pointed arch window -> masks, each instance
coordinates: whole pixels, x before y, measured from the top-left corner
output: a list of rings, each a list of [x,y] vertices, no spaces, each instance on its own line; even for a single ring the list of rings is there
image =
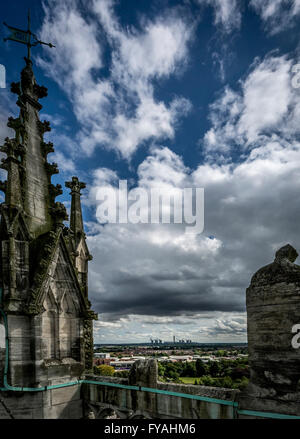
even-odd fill
[[[45,359],[54,359],[61,360],[67,358],[72,358],[77,361],[81,361],[81,353],[80,344],[82,328],[81,329],[80,304],[78,293],[78,288],[72,276],[68,262],[65,258],[63,252],[60,250],[56,260],[56,266],[50,280],[48,291],[43,303],[45,311],[42,317],[43,321],[42,326],[42,330],[44,334],[42,342],[44,346],[43,350]]]

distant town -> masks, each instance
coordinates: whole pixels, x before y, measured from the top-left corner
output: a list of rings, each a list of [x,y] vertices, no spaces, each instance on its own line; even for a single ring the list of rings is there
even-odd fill
[[[164,342],[159,339],[151,339],[150,343],[138,344],[94,344],[94,374],[127,377],[132,366],[137,360],[154,359],[158,360],[158,371],[160,381],[188,384],[194,384],[241,389],[247,385],[249,377],[248,350],[247,343],[214,343],[210,344],[196,343],[188,339],[169,342]]]

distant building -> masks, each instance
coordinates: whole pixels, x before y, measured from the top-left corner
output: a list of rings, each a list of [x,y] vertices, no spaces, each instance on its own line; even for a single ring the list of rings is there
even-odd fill
[[[180,356],[176,356],[174,355],[173,357],[173,355],[169,357],[170,359],[170,361],[179,362],[177,361],[182,362],[189,362],[193,360],[193,357],[188,355]]]
[[[135,362],[135,360],[119,360],[115,361],[110,361],[110,365],[114,367],[116,371],[117,370],[129,370],[131,367]]]
[[[94,366],[99,366],[104,364],[105,365],[110,365],[111,360],[109,359],[111,358],[98,358],[94,359]]]
[[[106,365],[110,365],[111,360],[110,355],[109,353],[94,353],[94,362],[93,362],[95,366],[99,366],[104,364]]]
[[[109,359],[110,357],[110,353],[94,353],[94,358],[101,359]]]

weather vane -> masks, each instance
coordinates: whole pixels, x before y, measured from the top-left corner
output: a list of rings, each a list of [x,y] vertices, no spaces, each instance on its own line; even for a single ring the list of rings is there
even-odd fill
[[[4,41],[10,40],[18,42],[27,45],[28,51],[28,59],[30,59],[31,53],[31,47],[38,46],[36,45],[41,44],[49,46],[50,48],[55,47],[54,45],[50,43],[46,43],[38,39],[36,35],[31,32],[30,27],[30,10],[28,10],[28,27],[27,31],[22,30],[8,25],[4,22],[3,24],[11,31],[11,33],[8,38],[4,38]]]

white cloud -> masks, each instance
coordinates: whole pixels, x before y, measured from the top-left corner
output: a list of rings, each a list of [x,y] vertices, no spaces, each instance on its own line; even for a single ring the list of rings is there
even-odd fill
[[[174,138],[174,127],[179,115],[184,115],[189,111],[190,107],[189,101],[178,98],[167,108],[163,102],[156,103],[151,96],[142,96],[134,117],[129,118],[124,114],[120,114],[115,117],[114,121],[117,134],[116,137],[116,144],[124,156],[129,158],[136,149],[138,145],[140,145],[146,140],[157,138]]]
[[[99,168],[94,171],[94,181],[95,185],[103,184],[104,185],[110,184],[117,181],[118,177],[116,172],[110,169],[106,168]]]
[[[300,0],[266,0],[263,2],[260,0],[251,0],[250,4],[259,15],[266,25],[267,29],[271,34],[275,34],[288,28],[296,24],[296,19],[299,18],[300,10]]]
[[[205,343],[226,342],[247,342],[246,327],[246,315],[239,313],[224,313],[220,315],[221,320],[214,317],[219,313],[211,313],[208,319],[197,314],[197,322],[191,317],[165,318],[132,315],[125,319],[121,319],[116,322],[109,322],[103,321],[103,315],[98,316],[102,321],[94,323],[94,337],[95,343],[115,343],[150,342],[150,339],[160,339],[165,342],[172,342],[175,335],[177,341],[180,339],[190,339],[195,342]]]
[[[0,89],[1,102],[0,109],[0,144],[3,144],[5,137],[14,137],[14,131],[10,128],[7,127],[8,117],[12,116],[16,117],[18,111],[14,101],[15,101],[14,97],[9,93],[8,89]]]
[[[239,89],[235,91],[227,86],[221,95],[210,107],[210,112],[209,116],[212,126],[204,136],[204,146],[210,158],[223,161],[237,151],[244,152],[265,144],[272,139],[277,138],[288,141],[296,138],[300,131],[297,119],[300,113],[300,104],[296,90],[292,88],[292,79],[291,68],[294,62],[286,56],[277,56],[272,54],[261,60],[257,60],[253,65],[249,74],[240,84]]]
[[[230,342],[234,341],[241,342],[246,342],[246,317],[245,313],[223,313],[215,312],[205,314],[205,313],[181,316],[176,317],[172,316],[164,317],[144,315],[130,315],[126,318],[110,321],[111,316],[100,314],[99,321],[94,322],[94,336],[95,342],[115,343],[118,342],[150,342],[151,338],[172,342],[175,335],[177,341],[180,339],[190,339],[197,342],[213,342],[217,341]]]
[[[214,20],[215,24],[222,27],[225,32],[230,32],[236,29],[239,29],[241,24],[241,17],[240,4],[239,0],[198,0],[199,3],[211,6],[214,10]]]
[[[93,0],[94,10],[97,14],[108,36],[112,43],[118,46],[118,51],[114,52],[113,57],[115,74],[122,76],[126,75],[128,80],[130,76],[134,78],[141,78],[145,79],[153,77],[168,76],[173,73],[178,69],[178,63],[185,63],[187,54],[187,43],[191,37],[191,28],[170,9],[166,15],[159,16],[153,21],[147,21],[144,18],[143,27],[143,31],[139,32],[135,29],[129,29],[125,33],[121,28],[114,14],[114,6],[115,2],[111,0]]]
[[[245,314],[240,314],[234,315],[226,315],[219,318],[213,320],[213,324],[210,326],[205,326],[201,327],[199,331],[200,335],[205,336],[206,341],[213,341],[221,339],[225,342],[228,341],[246,341],[247,325],[247,320]]]
[[[50,153],[48,156],[48,162],[56,162],[58,165],[59,171],[64,174],[64,178],[70,178],[72,173],[73,174],[79,170],[76,167],[76,159],[78,155],[79,151],[78,145],[76,141],[72,139],[72,136],[68,135],[63,132],[63,119],[58,116],[52,117],[47,114],[42,114],[40,118],[41,119],[45,118],[51,122],[51,132],[47,134],[47,139],[44,141],[52,141],[54,148],[54,153]]]
[[[125,30],[120,25],[114,13],[115,2],[108,0],[95,0],[90,3],[89,20],[81,15],[78,0],[69,0],[63,3],[54,0],[47,2],[45,8],[45,17],[41,32],[41,38],[55,42],[60,41],[55,51],[47,52],[50,62],[39,59],[39,64],[66,92],[73,105],[74,112],[81,127],[78,137],[82,150],[90,155],[97,146],[113,149],[128,160],[139,146],[152,139],[173,138],[176,125],[179,119],[189,111],[191,103],[180,97],[176,97],[168,104],[154,97],[153,79],[167,78],[181,70],[187,60],[188,44],[192,36],[193,24],[187,23],[177,14],[175,9],[169,11],[169,15],[163,13],[152,21],[143,22],[142,30],[135,28]],[[102,56],[105,43],[104,34],[111,48],[111,65],[105,65]],[[102,73],[104,67],[110,69],[110,74],[105,76]]]
[[[41,37],[53,41],[59,42],[55,50],[51,51],[51,64],[39,58],[39,63],[67,91],[78,92],[72,87],[87,84],[87,86],[93,83],[92,74],[92,69],[98,69],[102,67],[101,48],[97,41],[97,33],[96,24],[87,22],[81,15],[75,0],[68,0],[64,2],[59,2],[52,0],[44,4],[44,10],[45,16],[41,31]]]
[[[147,156],[144,161],[140,164],[138,168],[139,184],[144,187],[150,187],[154,185],[159,186],[163,186],[184,187],[184,184],[188,170],[179,156],[168,148],[161,148],[154,145],[151,149],[151,155]]]
[[[248,143],[254,141],[258,135],[269,129],[280,129],[279,124],[282,123],[288,111],[290,105],[295,97],[295,93],[291,86],[291,79],[290,75],[291,63],[285,56],[280,57],[275,57],[267,58],[254,69],[243,85],[244,108],[239,121],[239,132],[246,135]]]
[[[46,120],[50,122],[51,126],[51,128],[54,127],[58,127],[62,125],[64,121],[64,119],[61,115],[57,114],[52,115],[45,113],[40,113],[39,116],[40,120]]]
[[[57,150],[51,157],[51,159],[55,162],[59,164],[59,168],[61,172],[62,171],[68,173],[74,173],[76,169],[74,161],[70,158],[66,157],[62,152]]]

